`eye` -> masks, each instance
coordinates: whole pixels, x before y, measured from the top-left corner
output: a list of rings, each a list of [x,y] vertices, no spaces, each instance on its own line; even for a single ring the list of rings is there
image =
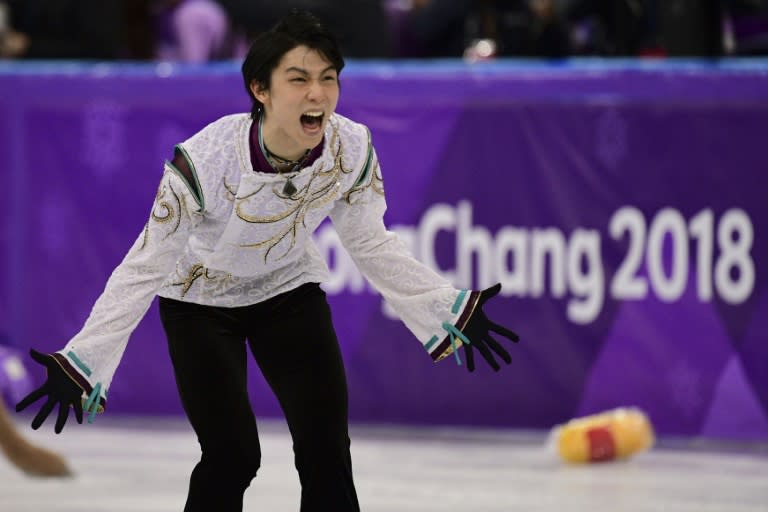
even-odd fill
[[[298,83],[302,83],[306,81],[306,79],[302,77],[295,77],[290,79],[290,82]]]
[[[334,82],[336,81],[336,77],[332,75],[330,75],[325,77],[324,76],[324,81]]]

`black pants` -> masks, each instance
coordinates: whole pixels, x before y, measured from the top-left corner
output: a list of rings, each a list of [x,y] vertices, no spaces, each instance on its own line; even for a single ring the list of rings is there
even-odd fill
[[[317,284],[311,283],[252,306],[229,308],[205,306],[160,298],[160,314],[167,337],[176,380],[184,409],[197,435],[202,451],[201,459],[192,472],[185,512],[220,512],[241,511],[244,492],[259,468],[261,455],[256,422],[248,397],[246,371],[246,339],[255,360],[281,405],[292,436],[296,466],[301,484],[301,512],[350,512],[359,510],[352,474],[347,421],[348,401],[345,373],[325,294]]]

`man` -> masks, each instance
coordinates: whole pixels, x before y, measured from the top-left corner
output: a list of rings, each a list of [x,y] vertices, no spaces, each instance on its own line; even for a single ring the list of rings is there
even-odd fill
[[[468,369],[474,369],[473,346],[497,370],[493,352],[509,364],[509,355],[489,334],[490,328],[516,341],[517,335],[488,321],[481,308],[499,289],[499,285],[483,292],[458,289],[411,257],[404,245],[382,223],[385,206],[380,168],[367,128],[334,113],[339,97],[339,74],[345,64],[333,35],[311,15],[295,11],[254,41],[242,68],[245,85],[254,107],[251,113],[223,116],[177,147],[173,162],[167,163],[148,223],[120,265],[114,271],[83,328],[60,352],[46,355],[32,350],[33,358],[48,368],[48,382],[17,405],[19,411],[43,396],[49,397],[31,424],[37,429],[56,405],[60,404],[55,430],[61,432],[71,404],[80,423],[84,409],[91,417],[106,406],[107,390],[130,335],[157,293],[160,297],[160,310],[182,404],[201,444],[202,456],[191,476],[185,511],[241,511],[243,494],[260,465],[260,448],[256,423],[246,390],[246,343],[284,411],[294,443],[295,460],[302,488],[301,511],[359,511],[352,475],[347,422],[347,389],[342,360],[325,295],[319,286],[329,273],[309,235],[329,215],[345,246],[368,279],[375,285],[435,360],[454,354],[465,345]]]

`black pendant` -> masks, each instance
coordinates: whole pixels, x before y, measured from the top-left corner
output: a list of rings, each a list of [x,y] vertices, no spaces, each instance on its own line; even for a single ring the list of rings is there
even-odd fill
[[[295,194],[297,190],[295,186],[292,182],[290,178],[289,177],[286,181],[282,191],[285,196],[292,197],[294,193]]]

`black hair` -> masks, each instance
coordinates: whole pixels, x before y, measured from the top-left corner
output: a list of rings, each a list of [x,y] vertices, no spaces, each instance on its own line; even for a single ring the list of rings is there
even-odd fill
[[[319,19],[309,12],[293,9],[273,27],[269,31],[261,33],[253,40],[248,53],[242,65],[242,74],[246,90],[252,101],[251,117],[256,119],[264,105],[255,97],[250,87],[255,80],[263,89],[269,90],[271,84],[271,75],[285,54],[298,46],[305,46],[316,51],[329,61],[339,75],[344,66],[344,61],[337,41],[334,35]]]

